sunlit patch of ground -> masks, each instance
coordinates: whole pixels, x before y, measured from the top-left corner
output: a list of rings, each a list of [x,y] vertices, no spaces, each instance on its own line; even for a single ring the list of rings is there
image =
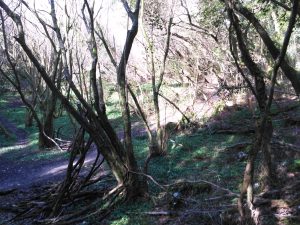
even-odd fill
[[[32,144],[31,144],[26,141],[22,142],[24,143],[17,143],[19,144],[4,147],[0,147],[0,155],[11,152],[12,151],[20,150],[24,150],[32,146]]]

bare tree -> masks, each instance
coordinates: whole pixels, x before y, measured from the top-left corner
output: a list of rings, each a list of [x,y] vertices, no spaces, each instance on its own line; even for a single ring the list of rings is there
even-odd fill
[[[39,130],[39,148],[45,148],[52,147],[57,145],[54,140],[54,130],[53,123],[54,115],[56,104],[57,97],[50,92],[47,88],[43,91],[40,88],[40,82],[35,82],[36,76],[34,79],[30,79],[28,72],[33,72],[30,67],[30,65],[28,66],[25,61],[21,61],[22,57],[18,57],[21,59],[15,59],[9,52],[10,47],[7,40],[7,33],[5,27],[5,20],[1,11],[2,31],[4,41],[5,53],[7,59],[7,63],[8,67],[12,72],[14,79],[9,75],[10,71],[5,71],[1,68],[0,72],[14,87],[16,89],[29,112],[29,118],[32,115],[36,122]],[[50,63],[52,65],[50,77],[55,84],[59,78],[59,57],[57,51]],[[25,93],[24,82],[24,78],[22,82],[22,73],[27,75],[26,83],[30,85],[31,91],[33,96],[31,101],[29,100]],[[37,109],[37,97],[39,100],[39,107],[42,113],[41,119],[38,114]],[[16,66],[18,65],[25,65],[23,66]],[[27,68],[30,71],[26,71]],[[43,97],[40,93],[43,93]]]
[[[284,60],[292,31],[295,25],[297,14],[298,5],[299,5],[298,1],[294,1],[293,8],[290,18],[289,25],[279,55],[276,56],[276,60],[274,65],[270,92],[267,96],[266,85],[264,79],[266,78],[265,73],[254,61],[250,54],[249,49],[246,44],[245,37],[241,29],[240,22],[234,11],[234,5],[228,2],[226,4],[229,18],[232,25],[232,29],[235,33],[242,60],[245,64],[254,80],[254,88],[242,70],[237,61],[238,57],[234,52],[231,45],[231,51],[237,65],[238,69],[242,74],[257,100],[260,112],[260,117],[257,123],[255,140],[252,146],[244,174],[244,178],[239,201],[239,211],[243,220],[245,216],[243,205],[243,199],[247,193],[247,201],[249,210],[253,208],[253,192],[254,170],[255,163],[258,152],[262,151],[263,155],[262,172],[261,170],[263,186],[267,191],[271,188],[273,179],[275,174],[272,173],[272,166],[270,142],[273,134],[273,128],[272,121],[268,118],[273,97],[278,70],[285,62]],[[231,35],[230,39],[233,40]]]
[[[269,52],[274,60],[276,60],[280,54],[280,49],[276,46],[275,42],[271,39],[270,35],[267,31],[262,25],[259,20],[250,10],[245,7],[244,7],[242,3],[238,1],[234,3],[230,4],[230,6],[234,11],[240,15],[242,15],[248,22],[252,24],[256,31],[258,33]],[[294,89],[296,94],[299,95],[300,91],[300,72],[288,64],[286,58],[284,58],[280,66],[280,67],[285,75],[290,81]],[[219,1],[223,2],[227,1],[221,0]]]
[[[13,21],[16,25],[18,29],[18,34],[15,38],[29,59],[34,65],[47,85],[51,90],[59,99],[65,108],[88,133],[109,165],[118,183],[118,187],[126,192],[126,196],[132,197],[141,194],[143,190],[139,177],[136,172],[137,168],[131,145],[130,136],[130,121],[126,120],[129,114],[124,113],[127,136],[128,135],[125,147],[121,144],[116,134],[104,113],[93,105],[88,104],[73,82],[67,62],[67,57],[62,35],[59,28],[55,12],[54,0],[50,2],[52,8],[51,12],[53,29],[56,33],[58,44],[62,58],[64,79],[66,79],[72,91],[77,98],[85,112],[85,116],[80,113],[58,87],[53,82],[50,76],[47,72],[26,41],[26,35],[20,15],[12,11],[9,6],[0,0],[0,6]],[[133,41],[138,29],[139,1],[136,4],[135,11],[131,11],[126,1],[123,1],[125,8],[133,22],[132,29],[128,31],[127,41],[125,42],[124,52],[119,65],[118,79],[122,95],[126,97],[125,86],[125,70]],[[123,98],[123,107],[127,106],[126,99]],[[129,110],[125,108],[124,112]]]

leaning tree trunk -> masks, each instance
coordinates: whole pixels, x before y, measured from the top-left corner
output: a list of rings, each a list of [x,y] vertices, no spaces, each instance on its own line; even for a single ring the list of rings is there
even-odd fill
[[[135,163],[132,162],[128,156],[128,150],[122,145],[107,118],[103,113],[97,114],[95,112],[84,99],[68,75],[68,68],[64,64],[64,72],[71,88],[74,93],[85,109],[88,116],[88,119],[80,114],[54,83],[42,64],[40,62],[29,47],[26,42],[22,21],[20,16],[12,11],[2,0],[0,0],[0,6],[14,22],[17,26],[18,32],[18,36],[16,36],[16,40],[34,65],[45,82],[52,92],[61,102],[61,103],[65,108],[89,134],[106,160],[116,179],[120,188],[124,188],[127,196],[132,197],[139,195],[143,192],[143,187],[140,181],[140,177],[136,171],[133,171],[129,168],[135,168]],[[138,19],[139,0],[137,0],[136,9],[134,12],[128,12],[137,19]],[[126,51],[126,63],[130,52]],[[134,24],[137,30],[137,20]],[[129,8],[128,3],[126,9]],[[59,28],[55,30],[59,32]],[[62,52],[63,55],[66,52]]]
[[[259,122],[257,123],[256,138],[249,155],[244,177],[240,198],[238,202],[239,209],[242,219],[244,219],[243,199],[247,191],[247,197],[249,209],[253,209],[253,189],[254,163],[259,150],[262,150],[263,155],[262,172],[262,181],[264,189],[269,189],[272,183],[272,164],[270,148],[270,143],[273,133],[273,128],[272,121],[269,117],[270,108],[272,103],[277,74],[281,65],[284,65],[285,61],[284,60],[292,31],[295,26],[299,2],[298,0],[294,0],[288,27],[281,50],[278,54],[278,59],[276,56],[276,63],[275,61],[271,82],[271,87],[268,99],[266,97],[266,92],[263,74],[260,69],[251,57],[244,40],[242,34],[237,16],[234,14],[231,3],[227,3],[229,19],[235,30],[238,44],[241,53],[242,59],[249,70],[255,81],[255,90],[253,91],[258,103],[261,116]],[[294,85],[295,90],[297,91]],[[282,67],[283,71],[284,67]]]
[[[280,54],[280,50],[276,45],[276,43],[272,40],[270,36],[266,30],[262,25],[257,17],[249,10],[240,3],[234,3],[236,4],[231,4],[232,9],[234,9],[251,23],[257,32],[260,36],[272,57],[275,61],[279,56]],[[289,65],[286,59],[283,59],[280,65],[280,67],[282,70],[284,74],[290,81],[297,95],[299,95],[300,93],[300,72],[296,70],[296,69]],[[220,0],[223,1],[225,0]]]
[[[241,53],[241,57],[246,66],[249,70],[255,82],[255,88],[251,88],[253,91],[257,101],[259,110],[261,115],[260,119],[256,123],[256,137],[251,149],[249,153],[248,161],[245,169],[243,182],[241,190],[240,197],[238,203],[240,214],[243,220],[245,216],[243,205],[243,200],[247,194],[248,209],[253,209],[253,191],[254,171],[256,158],[259,151],[262,151],[265,159],[263,164],[264,166],[265,175],[263,181],[268,183],[264,183],[263,186],[267,186],[270,182],[271,178],[271,164],[269,147],[273,129],[272,128],[272,121],[267,121],[266,124],[263,120],[263,116],[266,108],[267,100],[266,90],[264,78],[264,74],[252,58],[249,51],[244,38],[244,34],[242,33],[238,18],[230,8],[228,8],[228,15],[231,22],[233,28],[236,34],[236,39]]]

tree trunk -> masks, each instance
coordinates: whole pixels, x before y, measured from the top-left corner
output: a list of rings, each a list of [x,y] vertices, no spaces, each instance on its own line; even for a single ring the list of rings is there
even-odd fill
[[[240,4],[234,4],[233,8],[243,16],[253,25],[257,32],[260,36],[271,55],[274,60],[276,60],[280,53],[280,50],[276,47],[275,43],[271,38],[268,33],[264,28],[259,21],[252,12],[251,12],[245,7],[244,7]],[[300,72],[290,66],[286,60],[283,60],[280,66],[282,70],[285,75],[290,81],[297,95],[299,95],[300,93]]]
[[[33,115],[30,109],[26,108],[25,122],[25,126],[26,128],[31,127],[32,127],[33,123]]]
[[[252,146],[251,150],[249,154],[248,161],[245,169],[243,182],[241,190],[240,197],[238,202],[238,206],[241,217],[244,219],[245,214],[243,206],[243,199],[247,193],[247,198],[248,208],[251,209],[253,208],[253,185],[254,175],[255,161],[257,157],[258,152],[262,151],[264,158],[263,169],[264,173],[263,180],[263,186],[268,186],[271,180],[271,158],[269,149],[270,141],[273,133],[272,122],[273,121],[269,120],[264,122],[264,114],[266,109],[267,103],[267,98],[264,78],[264,74],[252,58],[248,49],[245,43],[244,34],[242,33],[238,18],[231,9],[228,9],[228,15],[236,34],[237,43],[241,53],[241,57],[246,66],[249,70],[255,82],[255,89],[252,88],[257,101],[260,112],[260,118],[256,125],[256,138]]]
[[[89,134],[107,162],[115,177],[119,185],[120,186],[125,188],[126,193],[129,198],[143,194],[144,190],[144,183],[142,183],[136,169],[136,163],[134,157],[133,152],[128,152],[132,149],[124,149],[111,125],[103,113],[96,115],[92,108],[87,103],[74,84],[69,78],[68,69],[66,64],[64,64],[64,72],[69,82],[70,87],[87,112],[87,117],[81,115],[59,89],[46,71],[45,68],[34,54],[27,44],[22,22],[20,16],[12,11],[2,0],[0,0],[0,6],[14,22],[17,26],[18,30],[18,36],[16,40],[34,65],[45,82],[54,95],[59,99],[66,109]],[[136,8],[135,12],[130,12],[136,19],[133,25],[136,30],[130,34],[130,39],[124,49],[123,61],[120,64],[119,68],[124,71],[129,55],[131,46],[134,38],[137,32],[138,25],[137,22],[139,5],[140,1],[138,0],[136,4]],[[128,3],[126,9],[129,9]],[[124,75],[122,72],[120,76]]]
[[[271,139],[273,135],[273,128],[272,121],[268,121],[263,135],[263,139],[261,145],[261,147],[263,155],[262,163],[260,172],[262,188],[264,191],[268,191],[271,187],[273,183],[274,174],[272,172],[272,167],[271,148],[271,144],[270,146]]]

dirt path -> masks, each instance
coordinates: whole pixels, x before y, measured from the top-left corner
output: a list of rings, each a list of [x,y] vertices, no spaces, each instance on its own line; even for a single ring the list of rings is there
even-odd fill
[[[57,150],[56,155],[47,158],[45,157],[41,158],[37,157],[42,154],[42,150],[34,149],[30,142],[27,132],[22,128],[18,127],[15,123],[5,116],[5,108],[0,108],[0,122],[10,133],[15,135],[16,141],[12,146],[3,146],[0,142],[0,191],[11,189],[15,189],[15,188],[24,190],[33,186],[47,184],[53,182],[59,182],[63,180],[68,166],[68,157]],[[81,174],[82,175],[88,172],[88,168],[91,167],[97,154],[94,147],[87,155]],[[146,131],[139,122],[138,124],[133,124],[133,128],[132,132],[134,137],[144,136],[146,135]],[[11,109],[21,107],[23,105],[21,101],[14,99],[10,99],[10,102],[5,106]],[[122,139],[124,135],[123,132],[117,132],[118,136]],[[100,168],[99,173],[104,172],[104,169]]]
[[[41,151],[32,147],[28,138],[27,132],[23,129],[16,126],[13,122],[8,120],[4,115],[3,110],[5,109],[0,109],[0,123],[11,133],[15,135],[16,141],[13,145],[9,146],[0,146],[0,190],[15,189],[15,188],[22,189],[30,188],[32,186],[46,184],[50,182],[58,182],[63,180],[65,175],[68,164],[68,158],[59,152],[57,155],[51,157],[51,159],[40,159],[34,156],[41,154]],[[85,163],[84,168],[90,167],[96,155],[96,151],[92,150],[87,156]],[[15,107],[15,104],[9,104],[9,107]],[[88,172],[86,168],[82,173]]]

